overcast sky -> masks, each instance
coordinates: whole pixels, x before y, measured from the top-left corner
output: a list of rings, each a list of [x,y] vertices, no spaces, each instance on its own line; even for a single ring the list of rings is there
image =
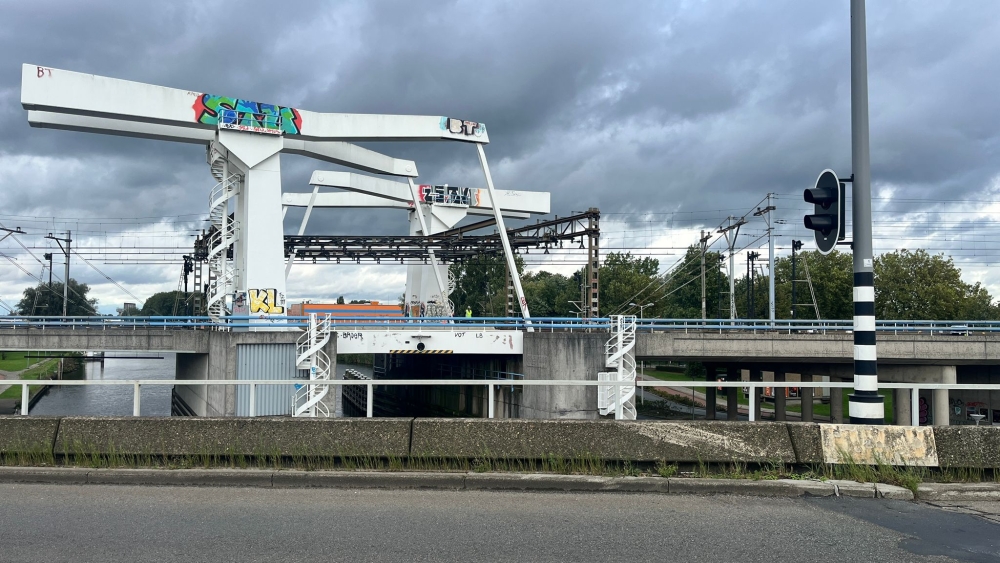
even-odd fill
[[[714,228],[729,214],[743,215],[769,192],[777,193],[779,256],[792,238],[811,239],[801,224],[801,193],[825,167],[850,174],[849,0],[806,2],[800,0],[449,2],[239,2],[1,2],[0,8],[0,222],[32,233],[18,239],[31,249],[47,246],[39,234],[69,228],[80,232],[80,245],[185,245],[207,211],[207,195],[213,184],[202,147],[30,128],[20,104],[20,64],[27,63],[292,106],[314,111],[458,116],[487,123],[491,142],[487,149],[498,188],[551,191],[553,213],[600,207],[609,247],[646,248],[668,267],[704,226]],[[868,3],[872,167],[877,252],[921,246],[954,254],[968,279],[982,281],[998,294],[1000,277],[994,274],[1000,231],[993,217],[1000,206],[1000,1],[885,0]],[[297,268],[289,282],[289,297],[394,298],[402,292],[404,273],[399,267],[328,267]],[[372,145],[379,151],[418,162],[421,183],[484,185],[474,149],[462,143]],[[376,210],[360,213],[316,213],[311,234],[401,234],[406,230],[404,213]],[[176,287],[180,266],[122,265],[95,261],[94,265],[139,298]],[[72,276],[92,285],[105,313],[133,299],[91,267],[74,259]],[[310,171],[331,166],[300,157],[282,156],[284,191],[307,191]],[[32,278],[6,259],[0,259],[0,298],[12,305]],[[42,273],[38,263],[9,238],[0,249],[33,275]],[[750,244],[764,227],[755,223],[741,244]],[[295,231],[299,215],[290,211],[285,232]]]

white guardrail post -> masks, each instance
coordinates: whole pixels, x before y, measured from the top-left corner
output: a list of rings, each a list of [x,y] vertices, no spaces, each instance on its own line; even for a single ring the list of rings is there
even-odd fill
[[[495,387],[491,382],[488,386],[488,418],[493,419],[495,415],[494,406],[494,393]]]
[[[137,417],[140,416],[140,385],[137,381],[134,385],[133,411],[133,416]]]
[[[22,395],[21,406],[21,415],[28,415],[30,407],[29,394],[29,387],[27,383],[22,383],[21,386],[22,390],[21,397]]]
[[[365,385],[367,389],[366,412],[366,418],[373,418],[373,384],[369,383]]]
[[[911,426],[920,426],[919,405],[919,388],[914,387],[910,389],[910,396],[911,402],[910,406],[911,414]]]
[[[249,385],[249,398],[248,417],[256,417],[256,383],[251,382]]]
[[[756,387],[750,387],[748,395],[749,404],[748,415],[748,420],[752,422],[756,421],[755,414],[756,391]]]

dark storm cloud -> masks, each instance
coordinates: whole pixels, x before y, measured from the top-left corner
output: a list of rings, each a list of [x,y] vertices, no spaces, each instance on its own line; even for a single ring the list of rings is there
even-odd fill
[[[0,53],[0,202],[11,213],[113,216],[175,215],[204,212],[210,181],[200,147],[29,128],[19,102],[20,64],[24,62],[325,111],[446,115],[487,122],[492,143],[487,148],[498,187],[552,191],[555,214],[596,205],[606,212],[644,212],[749,207],[769,191],[792,194],[811,183],[821,168],[850,173],[849,2],[756,1],[512,2],[400,2],[141,2],[4,2]],[[1000,106],[996,102],[1000,48],[1000,4],[992,0],[894,1],[868,3],[873,182],[919,197],[971,197],[998,176]],[[417,162],[423,182],[484,185],[473,149],[463,144],[369,144],[368,147]],[[317,213],[310,232],[404,233],[403,215],[389,211],[360,211],[347,214]],[[299,158],[283,158],[283,179],[286,191],[306,191],[310,171],[332,166]],[[301,213],[290,212],[285,231],[295,231]]]

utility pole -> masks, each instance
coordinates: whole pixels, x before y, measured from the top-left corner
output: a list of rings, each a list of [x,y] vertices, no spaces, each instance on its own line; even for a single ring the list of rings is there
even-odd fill
[[[736,313],[734,289],[735,288],[734,267],[734,251],[737,237],[739,232],[739,228],[746,223],[745,217],[742,217],[737,220],[733,215],[727,218],[728,225],[725,227],[721,227],[716,231],[723,234],[726,240],[728,246],[729,262],[729,282],[730,320],[736,319]]]
[[[791,315],[792,319],[797,319],[796,308],[797,307],[796,294],[796,284],[797,280],[796,275],[796,251],[802,249],[802,241],[798,240],[792,240],[792,275],[791,300],[792,304]]]
[[[747,254],[748,264],[748,314],[747,318],[752,319],[756,317],[755,294],[754,279],[756,270],[755,265],[755,261],[759,259],[760,256],[758,252],[754,251]]]
[[[773,228],[770,213],[777,208],[772,204],[772,198],[774,194],[769,192],[767,195],[767,202],[765,208],[758,208],[754,215],[757,216],[762,216],[766,223],[767,227],[769,250],[768,266],[769,268],[769,318],[771,327],[774,328],[775,324],[775,289],[774,258],[775,252],[774,245]]]
[[[711,235],[702,229],[700,242],[701,248],[701,300],[702,320],[707,319],[706,304],[706,259],[707,243]]]
[[[865,0],[851,0],[851,77],[853,197],[852,214],[853,223],[854,321],[854,393],[849,398],[849,416],[852,424],[884,424],[883,398],[878,393],[876,338],[875,325],[870,170],[870,153]]]
[[[65,255],[66,259],[65,264],[65,272],[63,294],[63,307],[62,316],[66,318],[68,310],[68,294],[70,270],[71,240],[71,231],[67,230],[65,238],[57,237],[50,233],[44,238],[55,240]],[[66,243],[64,248],[62,242]]]

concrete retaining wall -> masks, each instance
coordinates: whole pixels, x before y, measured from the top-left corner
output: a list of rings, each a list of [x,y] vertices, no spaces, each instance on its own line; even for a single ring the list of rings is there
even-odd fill
[[[913,466],[1000,468],[1000,427],[905,427],[699,421],[687,422],[647,422],[381,418],[377,419],[205,418],[24,417],[0,415],[0,454],[51,452],[57,455],[93,454],[170,455],[221,455],[344,456],[525,459],[576,458],[646,462],[716,463],[725,462],[844,463],[850,459],[858,463],[891,463]]]

